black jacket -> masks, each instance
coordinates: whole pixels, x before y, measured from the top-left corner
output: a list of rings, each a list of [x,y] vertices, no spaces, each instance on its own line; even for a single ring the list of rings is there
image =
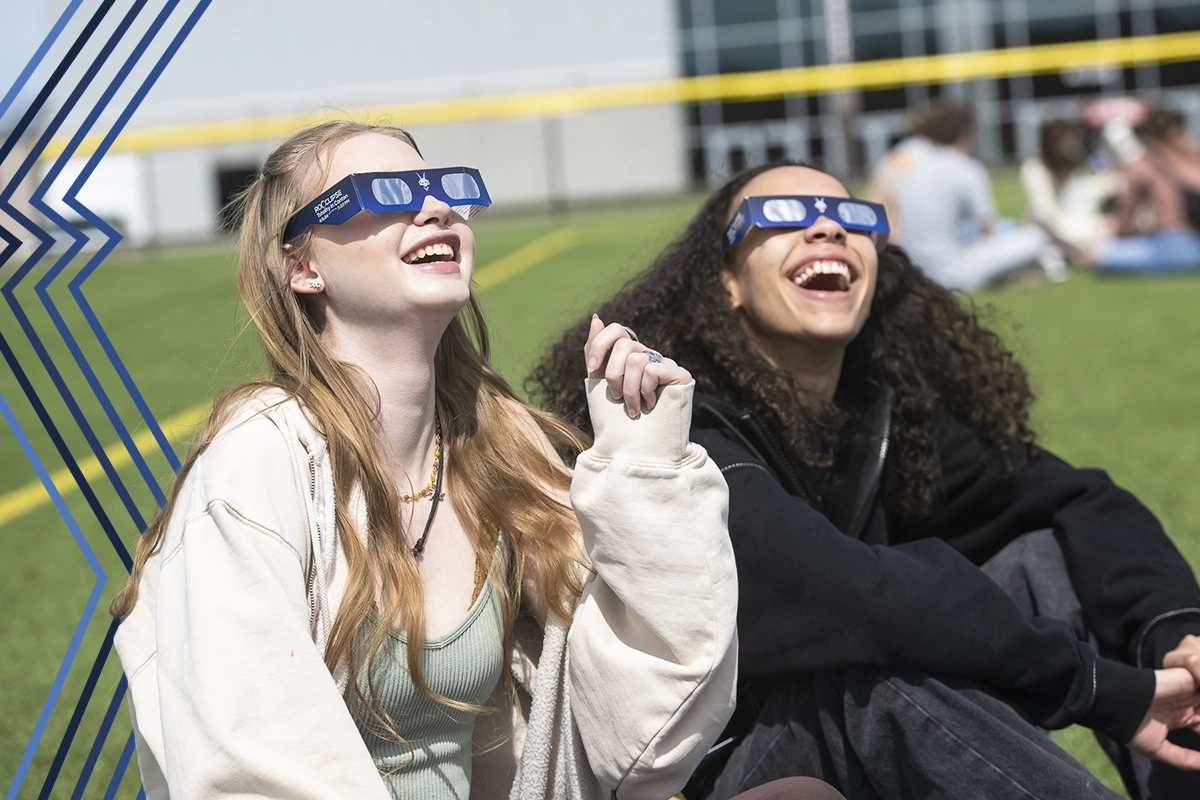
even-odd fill
[[[918,530],[906,529],[889,509],[880,486],[889,437],[891,394],[885,390],[872,410],[873,429],[842,456],[838,480],[798,468],[772,430],[753,414],[701,393],[695,400],[692,435],[722,469],[730,488],[730,530],[740,577],[739,629],[741,677],[761,687],[792,673],[860,666],[913,670],[974,680],[999,690],[1038,724],[1053,729],[1078,722],[1128,742],[1150,706],[1155,682],[1150,670],[1188,633],[1200,634],[1200,590],[1191,570],[1148,509],[1099,470],[1076,469],[1044,450],[1023,462],[1007,478],[995,452],[970,427],[946,413],[938,419],[935,432],[944,485],[943,501]],[[1062,621],[1028,617],[977,567],[1021,534],[1049,527],[1056,531],[1088,626],[1110,658],[1100,656]]]

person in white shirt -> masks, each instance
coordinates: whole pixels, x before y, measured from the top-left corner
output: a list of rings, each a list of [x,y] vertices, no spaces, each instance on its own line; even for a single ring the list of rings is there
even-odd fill
[[[1114,235],[1112,222],[1103,209],[1104,204],[1113,198],[1118,188],[1116,172],[1110,170],[1092,171],[1087,168],[1088,157],[1084,127],[1073,120],[1054,119],[1044,123],[1039,132],[1040,145],[1039,156],[1025,160],[1020,167],[1020,181],[1026,200],[1026,217],[1047,230],[1065,257],[1078,263],[1091,263],[1098,248]]]
[[[934,143],[925,135],[924,128],[928,121],[931,109],[924,108],[909,117],[909,134],[897,143],[880,158],[871,173],[864,195],[867,199],[884,205],[891,227],[891,236],[894,240],[898,234],[899,216],[896,206],[896,184],[904,174],[916,166],[925,155],[934,149]]]
[[[1021,268],[1040,265],[1049,238],[1037,225],[1018,225],[1002,230],[998,227],[990,179],[984,164],[971,156],[975,143],[974,117],[968,109],[944,105],[931,114],[922,129],[934,146],[921,154],[921,158],[895,180],[893,192],[897,234],[895,240],[930,277],[947,288],[975,291]]]

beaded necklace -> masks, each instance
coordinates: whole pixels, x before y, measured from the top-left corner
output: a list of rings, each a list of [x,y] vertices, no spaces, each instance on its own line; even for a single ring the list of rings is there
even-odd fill
[[[435,410],[435,444],[433,465],[428,484],[416,494],[406,494],[401,496],[400,501],[406,503],[414,503],[418,500],[433,495],[439,482],[442,456],[442,432],[439,416]],[[444,495],[438,499],[445,500]]]
[[[422,554],[435,517],[439,501],[444,500],[446,495],[441,491],[442,483],[442,433],[439,416],[435,410],[435,448],[433,469],[429,484],[419,492],[414,495],[405,495],[401,497],[402,502],[414,502],[423,497],[431,497],[431,508],[422,535],[410,549],[414,559]]]

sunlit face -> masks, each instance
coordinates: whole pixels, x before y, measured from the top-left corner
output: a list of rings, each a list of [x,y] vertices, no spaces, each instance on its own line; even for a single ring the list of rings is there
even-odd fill
[[[314,225],[306,265],[315,273],[326,309],[344,323],[369,325],[393,322],[401,315],[425,312],[453,315],[467,303],[474,259],[474,237],[466,221],[443,202],[429,196],[420,210],[379,213],[362,211],[342,225]],[[423,169],[428,166],[414,148],[394,137],[376,133],[363,133],[341,143],[329,155],[328,174],[320,192],[352,173]],[[311,280],[294,280],[292,286],[303,293],[312,286]]]
[[[757,338],[775,354],[781,354],[780,348],[844,347],[857,336],[869,315],[877,278],[878,252],[869,234],[846,231],[838,222],[823,215],[807,229],[751,228],[743,240],[731,249],[722,278],[735,308],[739,310]],[[825,173],[805,167],[785,166],[758,175],[739,192],[726,213],[729,220],[744,196],[783,195],[812,195],[828,197],[849,197],[849,193],[840,182]]]

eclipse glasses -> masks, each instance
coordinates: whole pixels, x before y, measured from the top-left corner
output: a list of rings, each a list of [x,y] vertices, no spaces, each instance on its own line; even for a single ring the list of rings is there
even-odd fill
[[[890,229],[884,207],[879,204],[852,198],[789,195],[785,196],[748,196],[743,199],[727,229],[723,241],[725,249],[738,244],[752,227],[769,228],[804,228],[812,226],[821,215],[837,222],[846,230],[870,234],[878,249],[886,244]]]
[[[284,231],[284,241],[290,241],[312,225],[341,225],[363,210],[375,213],[420,210],[427,196],[432,196],[444,202],[466,219],[477,216],[492,203],[478,170],[466,167],[443,168],[407,171],[359,173],[348,175],[299,210],[288,222]]]

